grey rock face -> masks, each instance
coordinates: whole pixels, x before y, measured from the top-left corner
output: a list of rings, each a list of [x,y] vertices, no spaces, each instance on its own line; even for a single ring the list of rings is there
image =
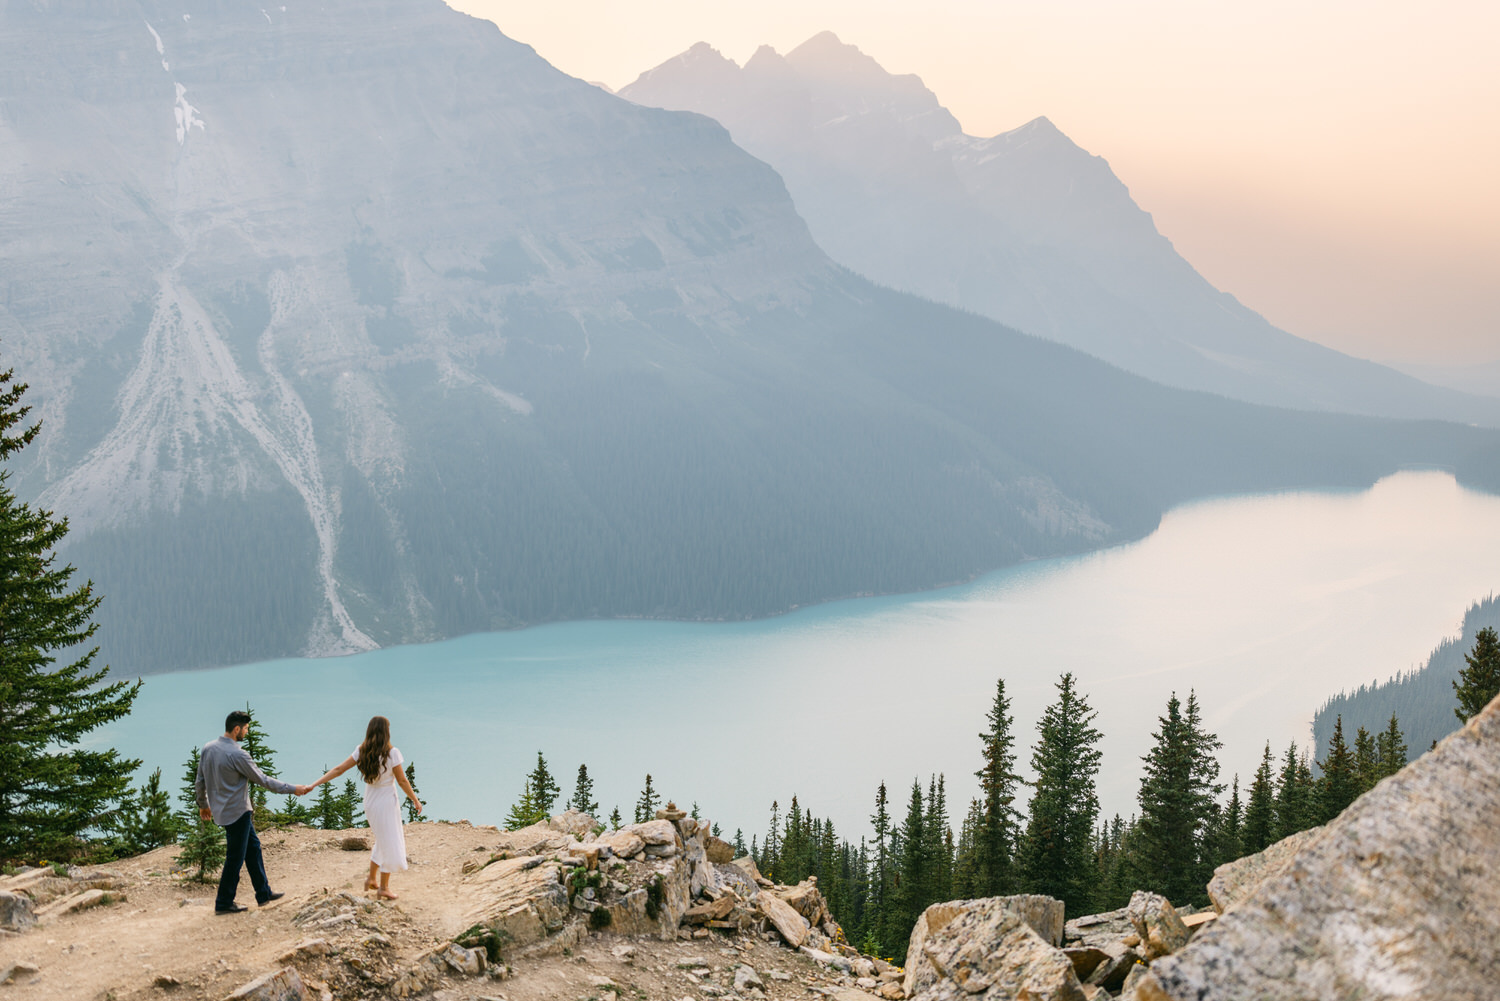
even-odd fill
[[[1146,960],[1150,961],[1179,951],[1189,941],[1189,932],[1171,904],[1160,895],[1143,891],[1135,891],[1126,910],[1128,916],[1140,940],[1140,949]]]
[[[1461,730],[1359,799],[1275,874],[1202,931],[1180,953],[1156,962],[1135,989],[1141,1001],[1300,1001],[1306,999],[1381,1001],[1482,1001],[1496,997],[1500,955],[1500,789],[1500,700],[1496,700]]]
[[[925,961],[922,957],[925,942],[959,917],[972,912],[992,916],[1001,912],[1014,915],[1049,947],[1062,945],[1064,903],[1054,898],[1038,895],[1016,895],[944,902],[930,905],[919,918],[911,933],[908,946],[908,964],[903,987],[909,996],[917,987],[919,978],[918,969]]]
[[[32,900],[26,895],[0,891],[0,928],[12,931],[24,930],[36,922]]]
[[[1215,909],[1220,915],[1251,894],[1265,880],[1285,870],[1295,856],[1323,832],[1324,827],[1316,827],[1296,833],[1269,846],[1261,852],[1227,863],[1216,868],[1206,890]]]

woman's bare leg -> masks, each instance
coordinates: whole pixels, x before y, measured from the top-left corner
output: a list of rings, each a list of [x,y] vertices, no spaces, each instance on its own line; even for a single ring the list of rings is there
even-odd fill
[[[367,890],[377,890],[377,880],[378,867],[376,863],[372,861],[369,868],[369,874],[364,887]]]
[[[397,899],[397,895],[391,892],[389,888],[390,873],[381,872],[379,880],[378,898],[393,900]]]

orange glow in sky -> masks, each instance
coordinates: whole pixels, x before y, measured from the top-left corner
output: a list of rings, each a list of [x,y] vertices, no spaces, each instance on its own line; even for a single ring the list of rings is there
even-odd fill
[[[761,43],[785,53],[818,32],[830,29],[895,73],[917,73],[972,135],[994,135],[1044,114],[1081,146],[1106,158],[1159,228],[1208,279],[1287,330],[1359,356],[1392,361],[1462,363],[1500,361],[1500,5],[1489,0],[1436,0],[1423,4],[1367,0],[1259,0],[1235,5],[1183,0],[905,0],[758,0],[753,4],[706,4],[698,0],[551,0],[543,4],[493,0],[455,0],[454,7],[491,20],[567,73],[616,88],[701,40],[742,64]]]

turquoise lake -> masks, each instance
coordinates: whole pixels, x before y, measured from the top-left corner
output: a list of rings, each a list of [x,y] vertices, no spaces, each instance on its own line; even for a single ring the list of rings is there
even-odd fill
[[[1133,813],[1141,759],[1169,693],[1196,690],[1209,725],[1223,740],[1224,778],[1251,775],[1267,738],[1278,753],[1291,740],[1308,741],[1313,710],[1330,694],[1419,665],[1441,639],[1456,634],[1465,608],[1500,585],[1500,498],[1463,489],[1445,472],[1404,472],[1358,492],[1303,492],[1206,500],[1175,509],[1142,541],[1078,557],[1034,562],[995,572],[964,586],[926,593],[835,602],[755,622],[703,624],[642,621],[570,622],[322,660],[295,659],[148,677],[131,718],[95,736],[162,770],[175,792],[189,749],[219,734],[225,712],[249,700],[268,733],[284,778],[305,783],[352,751],[372,713],[391,716],[395,742],[414,763],[430,816],[499,824],[540,750],[568,796],[580,761],[587,763],[605,814],[616,804],[628,817],[648,771],[660,792],[749,837],[764,832],[771,800],[798,800],[857,840],[865,832],[876,785],[885,779],[899,814],[914,777],[945,772],[955,827],[975,789],[979,734],[999,675],[1007,678],[1024,767],[1040,714],[1061,671],[1074,671],[1104,733],[1100,796],[1106,813]]]

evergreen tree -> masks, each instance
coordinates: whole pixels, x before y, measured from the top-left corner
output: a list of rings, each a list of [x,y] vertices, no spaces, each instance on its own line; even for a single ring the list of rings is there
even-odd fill
[[[593,799],[593,781],[589,775],[586,764],[580,764],[575,782],[575,790],[571,799],[568,804],[570,808],[594,817],[599,813],[599,803]]]
[[[1218,851],[1215,858],[1214,867],[1238,859],[1244,854],[1242,842],[1243,826],[1243,806],[1236,772],[1232,781],[1231,796],[1224,812],[1224,821],[1218,845]]]
[[[181,831],[181,822],[174,812],[169,794],[161,787],[161,771],[158,767],[152,772],[139,790],[131,794],[120,810],[118,828],[118,847],[122,854],[135,855],[176,842]]]
[[[1091,899],[1090,862],[1095,823],[1099,809],[1095,781],[1102,755],[1096,746],[1103,735],[1091,725],[1097,714],[1075,690],[1073,674],[1064,672],[1058,683],[1059,700],[1048,706],[1039,724],[1039,739],[1032,753],[1032,765],[1037,777],[1020,854],[1024,890],[1063,900],[1069,913],[1086,913]]]
[[[530,777],[528,776],[524,783],[522,793],[516,802],[512,804],[505,821],[505,830],[516,831],[538,822],[542,817],[537,805]]]
[[[338,797],[338,807],[341,829],[351,829],[362,825],[364,818],[362,806],[363,802],[363,795],[352,779],[346,779],[343,787]]]
[[[1241,839],[1241,850],[1246,855],[1260,852],[1274,842],[1276,829],[1276,807],[1274,787],[1274,760],[1268,741],[1262,759],[1253,780],[1245,810]]]
[[[311,809],[293,794],[287,794],[283,800],[281,808],[275,812],[276,823],[283,825],[300,824],[312,826],[313,820]]]
[[[530,785],[532,790],[533,802],[538,822],[549,819],[561,790],[548,768],[542,753],[537,751],[537,764],[529,776]]]
[[[1342,728],[1341,714],[1336,720],[1334,731],[1330,739],[1327,758],[1319,764],[1323,773],[1317,784],[1317,823],[1327,823],[1336,817],[1353,802],[1359,792],[1359,780],[1354,756],[1346,744]]]
[[[927,841],[924,851],[928,860],[930,884],[928,890],[928,903],[951,899],[953,876],[953,853],[952,834],[946,807],[945,777],[940,773],[929,784],[926,813],[923,828]]]
[[[1408,749],[1397,716],[1393,713],[1386,728],[1376,739],[1377,743],[1378,773],[1381,778],[1398,773],[1408,762]]]
[[[660,797],[654,788],[651,774],[647,774],[645,778],[645,784],[635,808],[635,822],[642,823],[655,819],[655,815],[660,801]]]
[[[924,823],[926,813],[923,794],[919,780],[914,780],[906,818],[902,826],[898,876],[898,913],[900,930],[907,934],[931,901],[930,860],[928,854],[928,839],[925,834]],[[893,943],[899,960],[905,960],[905,942],[898,940]]]
[[[420,789],[416,782],[414,762],[406,763],[404,770],[413,793],[420,799]],[[421,815],[417,812],[416,805],[409,800],[405,800],[403,808],[406,823],[415,823]]]
[[[224,832],[214,821],[202,819],[196,798],[195,785],[200,759],[200,749],[194,746],[184,768],[184,783],[178,798],[182,808],[179,817],[182,834],[180,842],[181,850],[176,857],[177,864],[186,869],[196,867],[193,878],[206,883],[215,879],[225,860],[226,850]]]
[[[613,807],[609,820],[611,830],[619,830],[622,826],[623,822],[623,818],[617,805]]]
[[[275,751],[269,744],[265,731],[252,715],[245,738],[241,742],[241,746],[266,775],[273,778],[279,777],[280,773],[275,764]],[[268,805],[269,790],[252,783],[249,788],[255,826],[259,829],[270,827],[275,819]],[[250,714],[251,708],[247,700],[245,711]]]
[[[760,854],[756,859],[758,867],[769,878],[771,873],[779,868],[781,851],[781,819],[778,801],[773,800],[768,831],[760,846]]]
[[[747,851],[747,847],[743,840],[743,836],[742,829],[737,828],[732,843],[736,859],[746,857]]]
[[[969,899],[989,895],[982,883],[978,839],[984,827],[984,811],[979,799],[972,799],[969,809],[960,825],[960,831],[954,857],[953,896],[957,899]]]
[[[1139,841],[1132,865],[1140,888],[1155,891],[1180,904],[1193,901],[1202,894],[1201,862],[1206,856],[1207,827],[1214,811],[1214,787],[1209,784],[1216,775],[1217,765],[1210,767],[1202,762],[1219,743],[1188,718],[1174,693],[1168,700],[1166,716],[1160,717],[1153,747],[1143,759],[1146,765],[1138,796],[1142,811],[1137,826]]]
[[[1274,840],[1279,840],[1315,825],[1311,792],[1303,776],[1304,772],[1295,741],[1289,744],[1283,758],[1277,786],[1275,809]]]
[[[983,765],[976,775],[980,780],[982,803],[981,822],[973,839],[977,882],[975,895],[990,896],[1014,893],[1014,859],[1019,815],[1012,805],[1022,780],[1015,772],[1013,720],[1003,678],[997,681],[996,697],[986,717],[990,727],[980,735]]]
[[[1494,628],[1486,627],[1477,631],[1474,649],[1463,657],[1467,666],[1460,670],[1459,678],[1452,683],[1459,703],[1454,712],[1460,721],[1466,723],[1500,695],[1500,641]]]
[[[877,790],[874,812],[870,819],[875,835],[874,855],[871,861],[869,877],[869,895],[866,907],[868,932],[878,943],[876,955],[884,955],[884,943],[894,941],[889,934],[892,917],[891,862],[889,847],[891,828],[886,784],[882,781]]]
[[[318,828],[324,830],[341,830],[339,802],[331,782],[319,786],[317,796],[309,812],[309,821]],[[324,771],[328,770],[325,764]]]
[[[73,587],[73,566],[57,567],[55,551],[68,532],[67,520],[19,502],[8,484],[10,470],[0,468],[0,764],[0,859],[64,858],[76,851],[88,829],[109,827],[115,807],[129,794],[131,776],[141,762],[122,758],[115,749],[93,750],[78,746],[88,733],[129,714],[141,683],[103,683],[109,668],[92,669],[99,648],[87,646],[98,628],[91,620],[101,600],[93,594],[92,581]],[[13,369],[0,374],[0,461],[5,461],[35,439],[41,423],[18,428],[30,410],[19,403],[28,386],[13,383]],[[58,651],[83,653],[63,667],[56,667]]]
[[[1380,761],[1375,739],[1362,725],[1357,730],[1354,749],[1354,769],[1357,780],[1357,796],[1372,789],[1380,777]]]

